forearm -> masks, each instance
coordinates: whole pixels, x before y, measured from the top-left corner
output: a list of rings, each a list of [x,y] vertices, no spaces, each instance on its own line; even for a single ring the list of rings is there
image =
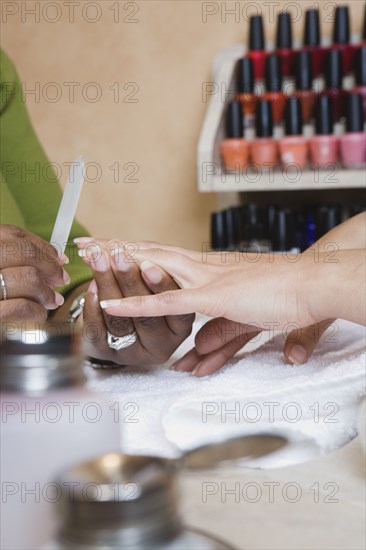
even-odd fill
[[[307,267],[306,271],[302,273],[302,279],[307,281],[307,288],[304,292],[309,300],[309,308],[316,320],[339,318],[357,323],[366,326],[366,252],[364,248],[355,250],[339,250],[329,262],[329,254],[320,254],[318,262],[312,261]]]

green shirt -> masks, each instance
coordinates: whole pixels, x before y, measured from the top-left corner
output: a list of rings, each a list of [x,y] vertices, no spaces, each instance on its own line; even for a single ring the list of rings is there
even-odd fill
[[[31,124],[22,95],[21,84],[13,64],[6,54],[0,49],[0,152],[1,156],[0,175],[0,223],[16,225],[37,235],[49,242],[62,195],[55,171],[48,160]],[[71,241],[75,237],[88,235],[87,231],[75,221],[71,230],[70,239],[65,252],[70,257],[70,263],[66,267],[72,281],[70,285],[61,289],[64,294],[80,284],[92,278],[91,270],[86,266],[78,256],[76,248]]]

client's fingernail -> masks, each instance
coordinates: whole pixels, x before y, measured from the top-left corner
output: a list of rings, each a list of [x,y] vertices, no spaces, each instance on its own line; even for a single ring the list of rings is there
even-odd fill
[[[70,284],[71,280],[71,279],[68,273],[64,270],[63,271],[63,280],[66,285]]]
[[[63,305],[64,301],[65,301],[63,295],[57,292],[55,292],[55,301],[58,306],[59,306]]]
[[[148,260],[144,260],[140,265],[140,269],[141,271],[148,280],[153,284],[160,284],[163,279],[163,275],[160,269],[151,262]]]
[[[129,260],[121,249],[113,249],[111,252],[112,259],[118,270],[127,272],[131,267],[131,261]]]
[[[85,244],[94,240],[92,237],[81,237],[79,238],[74,238],[73,240],[74,244],[78,245],[81,244]]]
[[[304,347],[303,347],[299,345],[294,345],[291,350],[288,359],[293,365],[301,365],[305,363],[307,359],[307,353]]]
[[[104,300],[100,302],[100,305],[102,309],[107,309],[107,308],[120,306],[122,304],[122,300],[120,299],[116,299],[114,300]]]
[[[109,269],[110,265],[107,257],[105,253],[99,249],[99,252],[92,255],[91,257],[91,261],[93,268],[97,271],[101,272],[105,272]]]
[[[90,259],[95,255],[99,253],[100,255],[101,251],[101,247],[97,245],[92,245],[85,248],[78,250],[78,255],[82,258],[86,258]]]
[[[89,292],[93,294],[97,294],[97,285],[95,280],[93,279],[90,284],[88,288],[88,292]]]

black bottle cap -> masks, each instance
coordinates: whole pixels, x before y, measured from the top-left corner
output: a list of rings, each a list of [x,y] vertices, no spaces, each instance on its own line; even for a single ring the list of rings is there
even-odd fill
[[[311,54],[307,51],[299,51],[296,55],[296,90],[311,90],[313,82],[312,63]]]
[[[265,218],[264,207],[251,203],[247,203],[242,209],[242,230],[243,240],[247,243],[264,240],[266,235]]]
[[[334,204],[336,205],[330,205],[318,206],[316,210],[315,219],[315,230],[316,240],[320,239],[324,235],[330,231],[335,227],[341,223],[341,210],[340,205]]]
[[[211,215],[211,245],[213,250],[225,250],[226,246],[227,246],[226,229],[224,216],[224,212],[216,212]]]
[[[365,46],[358,48],[356,54],[356,82],[357,86],[366,86],[366,46]]]
[[[249,40],[249,50],[265,50],[264,36],[263,23],[263,19],[261,15],[250,16]]]
[[[324,95],[320,95],[317,99],[316,107],[315,111],[316,115],[316,134],[321,135],[333,135],[333,121],[331,99],[329,96]]]
[[[283,251],[283,252],[291,250],[295,245],[295,234],[296,236],[295,218],[294,214],[291,210],[287,209],[280,209],[275,212],[273,226],[273,237],[272,235],[273,249],[275,251]]]
[[[337,6],[335,10],[335,17],[333,31],[333,43],[338,44],[348,44],[350,40],[350,29],[349,14],[349,10],[348,6]]]
[[[272,107],[272,103],[268,100],[259,100],[256,105],[256,134],[257,138],[268,137],[273,137],[273,128]]]
[[[276,47],[278,49],[292,49],[292,25],[290,13],[286,12],[282,12],[284,13],[279,13],[278,18],[277,24]]]
[[[309,46],[320,46],[320,26],[319,9],[310,9],[306,11],[305,21],[304,36],[304,45]]]
[[[237,81],[237,89],[239,93],[244,94],[250,94],[254,93],[254,82],[253,63],[251,57],[245,57],[240,59],[238,64]]]
[[[241,207],[233,207],[224,211],[223,215],[225,227],[225,244],[227,249],[232,250],[237,248],[239,244],[240,240],[241,230]]]
[[[282,78],[280,58],[277,54],[271,54],[266,57],[265,66],[265,72],[266,90],[270,92],[277,92],[282,91]]]
[[[346,109],[346,132],[364,132],[364,119],[363,106],[362,95],[355,93],[350,93],[347,98]]]
[[[352,217],[357,215],[366,211],[366,208],[363,206],[355,205],[351,207],[349,213],[349,217]]]
[[[326,60],[326,64],[325,79],[327,89],[342,89],[342,56],[340,50],[330,50],[327,54]]]
[[[302,113],[301,102],[299,98],[295,97],[289,97],[286,102],[285,111],[285,135],[302,135],[303,131],[303,126]]]
[[[243,138],[243,119],[241,103],[237,101],[233,101],[228,104],[227,111],[227,116],[226,120],[227,128],[226,127],[227,133],[227,138]]]

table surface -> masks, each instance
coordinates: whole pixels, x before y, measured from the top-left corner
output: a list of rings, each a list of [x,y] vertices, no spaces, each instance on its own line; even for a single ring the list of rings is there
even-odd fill
[[[358,437],[344,447],[317,460],[294,466],[275,470],[252,470],[244,468],[225,467],[220,470],[181,474],[181,503],[184,521],[187,525],[204,530],[240,550],[270,550],[274,549],[309,550],[364,550],[366,545],[365,530],[365,455]]]

